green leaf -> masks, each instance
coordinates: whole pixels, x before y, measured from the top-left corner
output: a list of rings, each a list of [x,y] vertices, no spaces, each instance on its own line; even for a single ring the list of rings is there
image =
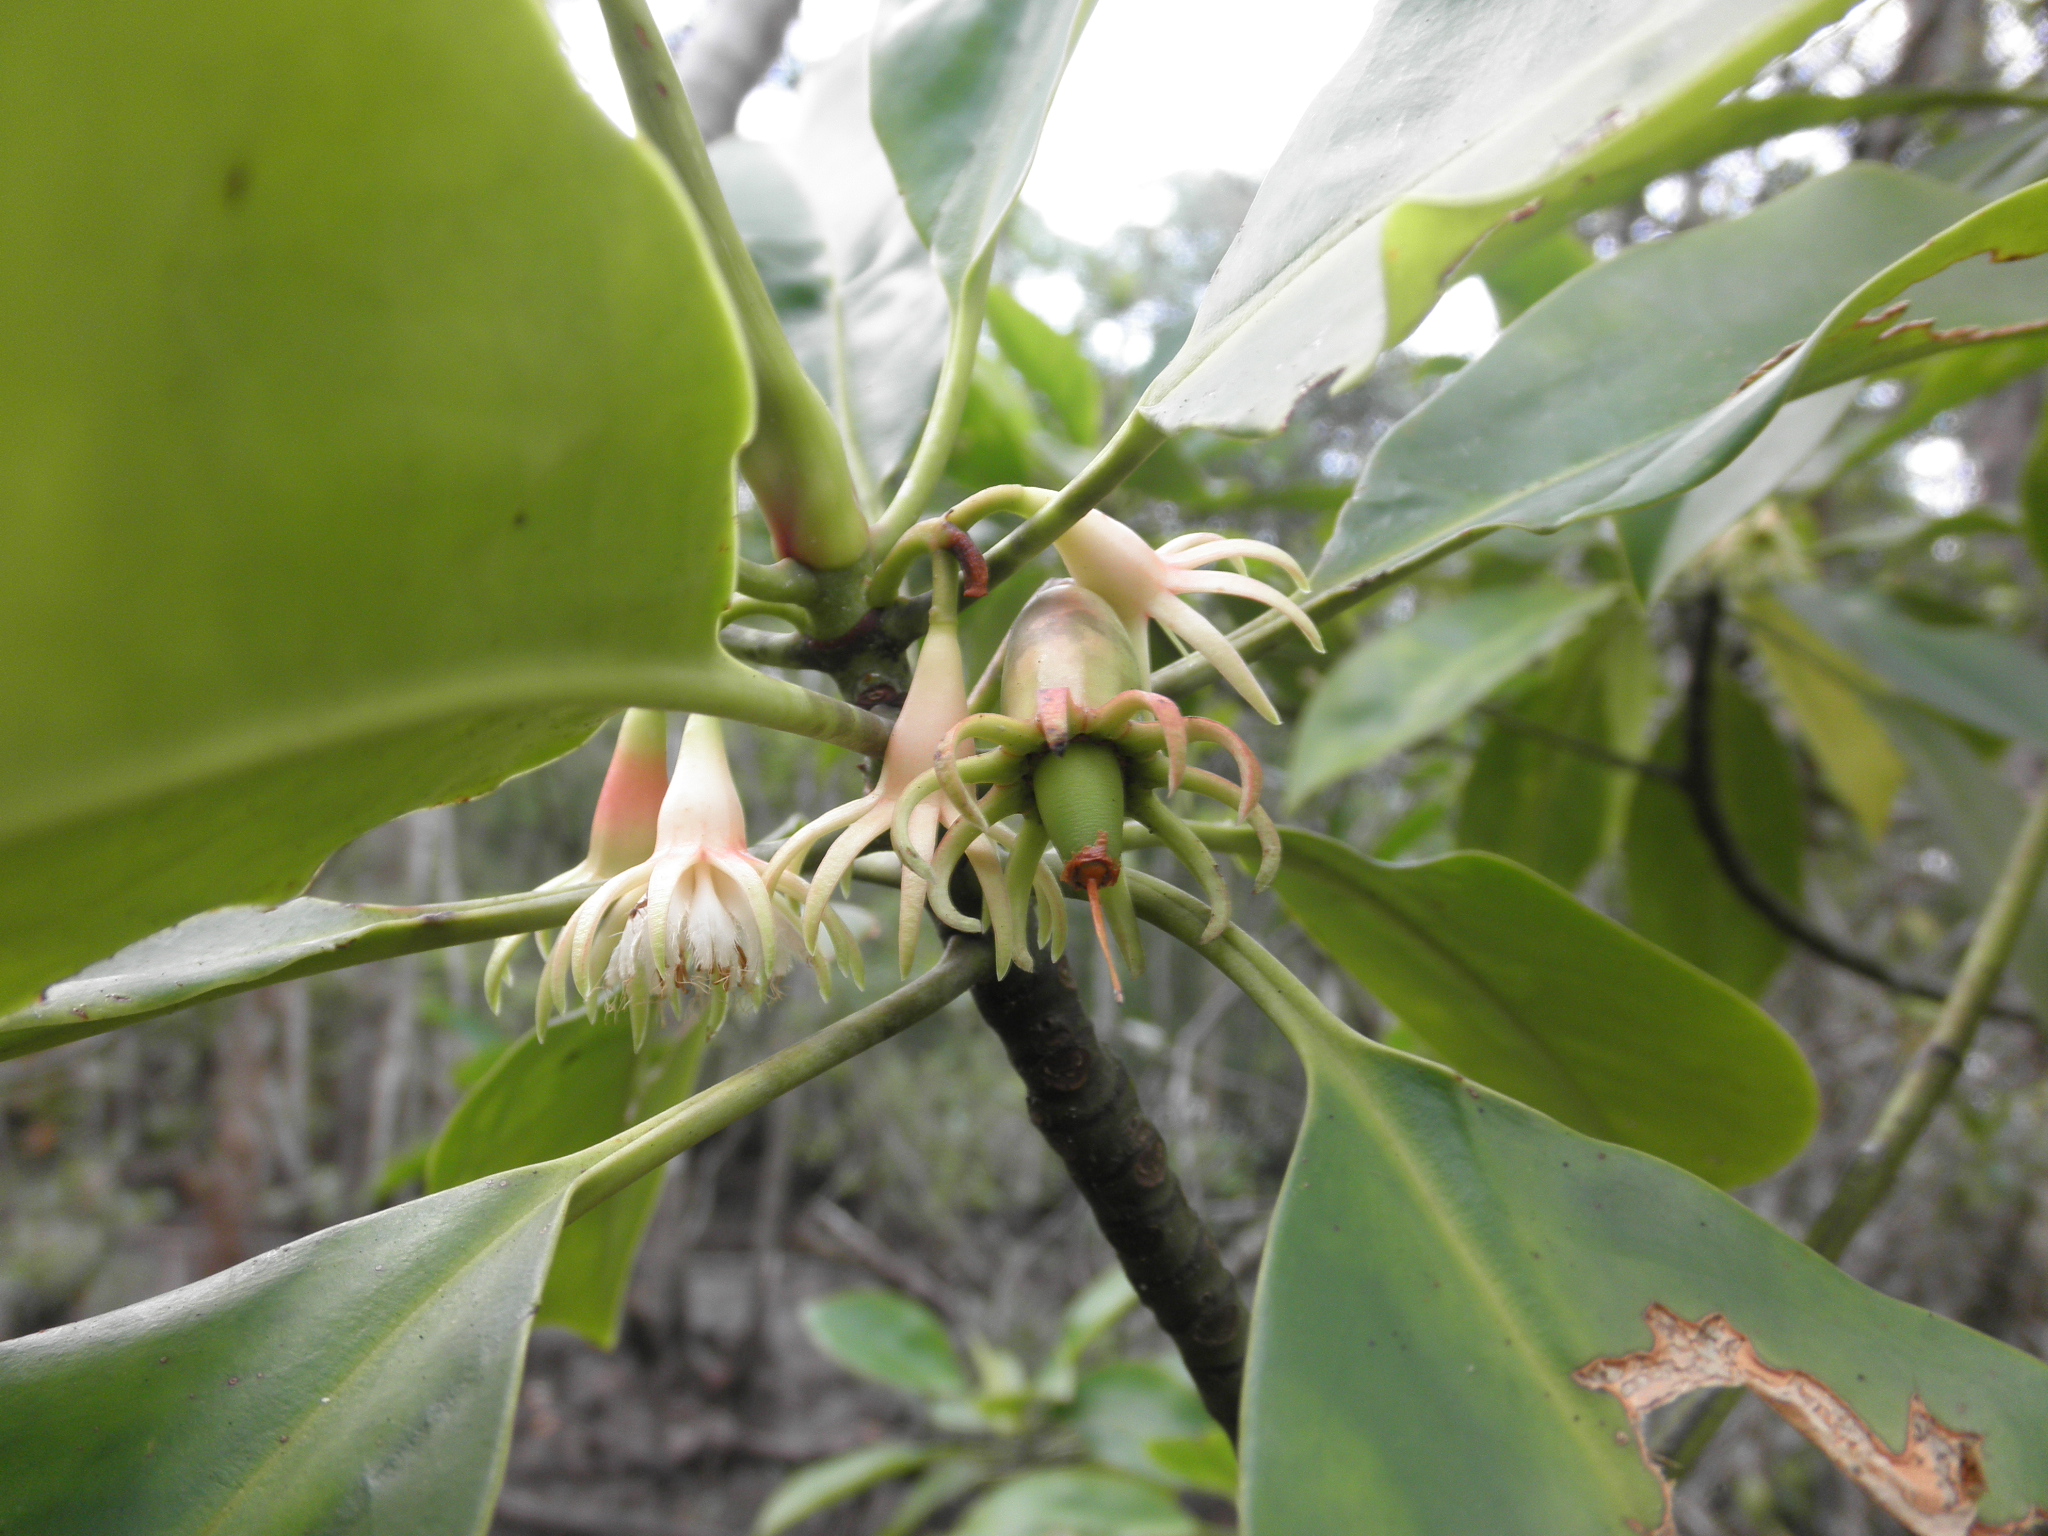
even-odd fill
[[[1161,1472],[1148,1447],[1157,1440],[1201,1436],[1215,1426],[1186,1378],[1150,1362],[1118,1361],[1089,1373],[1081,1381],[1066,1421],[1076,1430],[1092,1460],[1128,1473],[1156,1481]]]
[[[943,1453],[939,1449],[886,1440],[806,1466],[789,1476],[761,1507],[752,1528],[754,1536],[774,1536],[822,1512],[881,1485],[921,1471]]]
[[[827,287],[819,304],[805,312],[783,311],[784,325],[807,372],[827,399],[857,459],[866,494],[903,464],[931,403],[949,323],[946,295],[921,238],[909,218],[870,119],[868,49],[859,43],[825,64],[805,70],[798,94],[802,112],[796,136],[776,153],[805,198],[820,246],[819,266]]]
[[[800,1315],[806,1331],[818,1348],[846,1369],[869,1380],[925,1398],[962,1397],[969,1391],[966,1377],[941,1321],[925,1306],[897,1293],[873,1289],[846,1291],[805,1305]]]
[[[1616,603],[1552,658],[1536,685],[1503,707],[1508,716],[1490,725],[1457,803],[1457,835],[1460,846],[1493,852],[1527,866],[1565,889],[1576,889],[1616,835],[1635,777],[1560,742],[1563,737],[1627,758],[1640,752],[1655,663],[1641,616],[1632,605]]]
[[[1485,271],[1485,283],[1494,302],[1500,325],[1507,326],[1557,287],[1595,264],[1595,258],[1586,244],[1569,231],[1559,231],[1510,259],[1499,262]]]
[[[292,897],[335,847],[408,809],[474,795],[571,747],[621,705],[729,699],[750,680],[714,638],[731,579],[732,458],[750,430],[750,388],[735,326],[702,240],[665,172],[613,129],[574,83],[541,9],[521,0],[363,0],[318,18],[250,0],[208,6],[204,24],[161,29],[137,0],[40,3],[14,8],[0,65],[0,203],[10,211],[0,254],[0,486],[12,555],[0,575],[4,785],[0,785],[0,1008],[197,910]]]
[[[1614,511],[1684,492],[1719,471],[1756,436],[1785,402],[1867,374],[1890,371],[1956,348],[2009,347],[2014,338],[2038,338],[2048,331],[2048,262],[2033,261],[2048,249],[2048,184],[2036,184],[1975,211],[1904,254],[1840,301],[1809,338],[1760,363],[1728,399],[1663,444],[1593,510]]]
[[[1219,1426],[1212,1424],[1201,1436],[1177,1437],[1151,1441],[1146,1448],[1154,1466],[1175,1482],[1203,1492],[1234,1499],[1238,1491],[1239,1468],[1235,1450],[1229,1438]]]
[[[996,1474],[989,1464],[970,1457],[960,1457],[937,1462],[909,1488],[877,1536],[914,1536],[936,1512],[962,1498]]]
[[[1726,466],[1749,440],[1730,435],[1686,477],[1651,476],[1651,467],[1726,401],[1749,374],[1815,329],[1856,285],[1974,209],[1971,194],[1905,173],[1861,163],[1800,186],[1744,217],[1632,248],[1557,290],[1380,440],[1314,574],[1318,586],[1334,585],[1421,554],[1472,528],[1512,526],[1545,532],[1594,514],[1646,506],[1688,489]]]
[[[883,0],[872,43],[873,123],[909,210],[949,290],[957,293],[971,269],[995,241],[1021,189],[1066,62],[1093,7],[1093,0]]]
[[[634,1050],[631,1029],[623,1015],[556,1026],[544,1042],[528,1034],[506,1051],[456,1108],[430,1152],[425,1171],[428,1191],[447,1189],[511,1169],[579,1152],[688,1097],[693,1092],[704,1046],[701,1028],[680,1039],[655,1039],[644,1059]],[[662,1179],[649,1176],[597,1207],[562,1234],[535,1321],[572,1330],[602,1349],[614,1349],[633,1264],[661,1191]]]
[[[1955,857],[1963,891],[1974,904],[1986,902],[2018,836],[2024,812],[2018,796],[1980,757],[1953,727],[1904,700],[1875,699],[1869,703],[1914,771],[1917,795],[1933,824],[1941,845]],[[2012,973],[2033,999],[2036,1010],[2048,1011],[2048,902],[2037,894],[2018,935],[2011,962]]]
[[[201,914],[138,942],[73,977],[48,987],[35,1004],[0,1017],[0,1060],[9,1059],[257,987],[386,958],[561,925],[593,886],[551,892],[487,898],[426,908],[344,904],[304,897],[270,909],[238,907]]]
[[[1775,688],[1798,723],[1802,738],[1834,794],[1851,812],[1873,848],[1888,831],[1893,804],[1909,772],[1880,725],[1864,705],[1864,693],[1854,683],[1861,670],[1804,625],[1777,599],[1763,590],[1745,594],[1740,608],[1748,633]]]
[[[984,354],[975,356],[963,417],[948,460],[947,476],[959,484],[976,486],[1036,482],[1039,459],[1032,442],[1039,425],[1029,395],[1015,371],[1004,361]]]
[[[1109,1472],[1079,1469],[1028,1472],[1004,1483],[970,1507],[952,1528],[951,1536],[1198,1536],[1200,1527],[1164,1489]]]
[[[1064,1312],[1059,1336],[1039,1375],[1038,1395],[1059,1403],[1071,1399],[1076,1389],[1076,1368],[1087,1351],[1136,1308],[1139,1299],[1121,1265],[1112,1265],[1079,1293]]]
[[[2048,412],[2044,412],[2043,425],[2039,428],[2022,471],[2019,492],[2025,541],[2038,570],[2048,573]]]
[[[2001,737],[2048,747],[2048,660],[2001,634],[1979,626],[1932,625],[1910,617],[1872,592],[1839,593],[1816,586],[1785,588],[1780,594],[1786,606],[1813,630],[1903,694],[1956,719]]]
[[[1016,300],[1007,290],[992,286],[987,296],[987,325],[1004,356],[1029,385],[1045,397],[1066,437],[1075,444],[1092,445],[1101,434],[1103,401],[1100,377],[1071,337],[1060,334]]]
[[[334,1227],[174,1292],[97,1318],[0,1344],[0,1529],[50,1536],[136,1536],[203,1531],[219,1536],[272,1536],[285,1531],[484,1532],[502,1472],[531,1317],[582,1161],[522,1169]]]
[[[1616,597],[1616,588],[1574,589],[1543,582],[1478,591],[1429,610],[1419,617],[1375,635],[1346,653],[1311,697],[1297,731],[1288,777],[1288,802],[1293,805],[1348,774],[1370,766],[1449,725],[1497,687],[1569,639]]]
[[[1818,1116],[1815,1083],[1795,1043],[1748,1000],[1519,867],[1488,854],[1464,853],[1404,867],[1376,863],[1327,838],[1287,828],[1283,869],[1275,885],[1293,922],[1459,1071],[1593,1136],[1653,1153],[1729,1188],[1755,1181],[1789,1162],[1809,1140]]]
[[[1745,516],[1779,490],[1821,448],[1853,403],[1859,386],[1851,383],[1793,402],[1778,413],[1748,446],[1712,478],[1671,500],[1627,514],[1616,521],[1635,584],[1645,604],[1661,598],[1679,575]]]
[[[1758,68],[1848,7],[1837,0],[1392,0],[1375,10],[1366,40],[1313,102],[1270,173],[1202,300],[1188,341],[1147,390],[1139,410],[1159,428],[1276,432],[1308,386],[1333,377],[1339,390],[1359,381],[1379,353],[1417,325],[1485,236],[1501,260],[1567,226],[1576,213],[1613,202],[1667,170],[1692,168],[1728,147],[1725,131],[1704,121],[1718,101],[1749,83]]]
[[[1646,776],[1635,789],[1623,849],[1630,924],[1657,944],[1751,996],[1761,994],[1787,956],[1789,941],[1738,894],[1727,880],[1699,831],[1689,800],[1675,786]],[[1769,887],[1794,906],[1801,905],[1801,858],[1804,834],[1798,782],[1792,761],[1761,706],[1725,671],[1714,688],[1712,731],[1716,785],[1722,815],[1749,863]],[[1652,762],[1675,768],[1685,753],[1683,711],[1671,716],[1652,751]]]
[[[1894,1449],[1907,1445],[1908,1405],[1918,1399],[1945,1427],[1979,1434],[1985,1486],[1977,1530],[2048,1503],[2048,1367],[2014,1349],[1864,1287],[1727,1196],[1653,1158],[1591,1141],[1445,1070],[1398,1056],[1303,1008],[1278,1018],[1305,1062],[1310,1087],[1301,1133],[1276,1212],[1255,1304],[1245,1403],[1243,1521],[1248,1536],[1364,1531],[1401,1536],[1480,1530],[1505,1536],[1592,1536],[1662,1528],[1665,1503],[1616,1400],[1573,1380],[1581,1368],[1650,1348],[1653,1305],[1691,1324],[1719,1315],[1772,1367],[1808,1373]]]

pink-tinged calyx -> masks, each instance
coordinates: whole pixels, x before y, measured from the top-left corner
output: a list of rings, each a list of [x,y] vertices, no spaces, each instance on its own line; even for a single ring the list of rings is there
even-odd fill
[[[1299,564],[1283,550],[1261,541],[1198,533],[1180,536],[1154,550],[1134,531],[1100,511],[1091,511],[1054,544],[1074,581],[1105,599],[1125,624],[1141,664],[1149,654],[1146,620],[1154,620],[1207,660],[1240,695],[1268,720],[1277,723],[1279,715],[1249,667],[1218,628],[1184,600],[1184,594],[1215,594],[1251,599],[1284,614],[1319,652],[1324,648],[1315,624],[1297,604],[1270,585],[1236,573],[1200,569],[1218,560],[1253,559],[1278,566],[1301,588],[1307,583]]]

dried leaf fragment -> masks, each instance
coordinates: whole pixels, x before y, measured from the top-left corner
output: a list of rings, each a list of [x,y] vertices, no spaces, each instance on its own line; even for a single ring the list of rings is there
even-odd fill
[[[1990,1527],[1977,1521],[1977,1508],[1986,1490],[1977,1434],[1944,1426],[1916,1395],[1910,1400],[1905,1447],[1895,1452],[1838,1395],[1810,1374],[1765,1365],[1748,1339],[1718,1312],[1692,1324],[1658,1303],[1644,1313],[1655,1344],[1650,1351],[1594,1360],[1572,1374],[1578,1385],[1615,1396],[1629,1418],[1642,1459],[1662,1487],[1666,1513],[1654,1536],[1675,1536],[1671,1486],[1649,1451],[1644,1419],[1652,1411],[1702,1389],[1748,1388],[1794,1426],[1877,1504],[1915,1536],[2013,1536],[2048,1528],[2048,1511],[2038,1508],[2015,1521]]]

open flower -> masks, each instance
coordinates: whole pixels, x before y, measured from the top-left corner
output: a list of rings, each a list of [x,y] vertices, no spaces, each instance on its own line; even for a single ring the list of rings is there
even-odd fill
[[[759,999],[788,965],[792,947],[809,953],[823,987],[833,958],[857,967],[857,949],[836,914],[824,912],[831,939],[805,942],[797,920],[797,901],[809,893],[804,881],[792,874],[777,874],[748,850],[743,807],[725,755],[721,726],[715,717],[695,714],[686,724],[676,767],[662,802],[651,856],[611,876],[572,916],[550,951],[536,1006],[536,1029],[543,1032],[552,1013],[567,1010],[571,979],[595,1012],[626,1007],[639,1042],[655,1009],[672,996],[694,996],[708,1004],[708,1028],[716,1029],[732,992]]]
[[[1183,599],[1182,594],[1206,593],[1251,599],[1283,613],[1319,652],[1324,648],[1313,620],[1298,605],[1270,585],[1241,574],[1199,569],[1219,560],[1254,559],[1280,567],[1301,588],[1308,584],[1299,564],[1283,550],[1264,542],[1203,532],[1179,536],[1152,550],[1136,532],[1100,511],[1091,511],[1054,544],[1074,581],[1105,599],[1127,626],[1141,661],[1149,654],[1146,619],[1156,621],[1189,648],[1201,654],[1231,686],[1267,720],[1277,724],[1280,716],[1247,664],[1220,630]]]
[[[635,866],[653,855],[658,817],[668,783],[666,714],[660,710],[630,709],[623,718],[593,818],[586,858],[535,888],[540,892],[564,890],[603,880]],[[517,951],[527,936],[518,933],[496,941],[486,966],[484,980],[487,1003],[496,1012]],[[549,951],[545,935],[532,935],[544,958]]]
[[[791,877],[820,840],[836,833],[812,878],[802,915],[806,938],[814,937],[834,891],[872,840],[888,832],[904,862],[899,906],[898,959],[906,975],[913,960],[923,906],[932,898],[945,916],[944,892],[934,892],[927,873],[942,830],[960,819],[960,807],[942,797],[922,797],[899,826],[898,810],[907,790],[932,773],[935,753],[967,714],[965,678],[955,622],[936,613],[921,648],[912,682],[889,740],[878,781],[870,792],[821,815],[791,834],[768,867],[770,882]],[[1030,968],[1029,952],[1017,941],[1000,860],[993,849],[981,843],[968,856],[984,892],[985,926],[994,933],[999,971],[1014,963]]]

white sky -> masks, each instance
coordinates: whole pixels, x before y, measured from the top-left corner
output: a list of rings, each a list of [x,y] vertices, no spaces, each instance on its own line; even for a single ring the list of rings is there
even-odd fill
[[[1057,232],[1084,243],[1100,243],[1124,224],[1157,224],[1169,210],[1165,182],[1176,172],[1222,169],[1257,178],[1272,164],[1308,103],[1356,46],[1371,14],[1371,0],[1100,0],[1067,71],[1023,197]],[[577,75],[613,118],[630,129],[630,113],[615,72],[597,0],[549,0]],[[877,0],[808,0],[789,37],[789,51],[801,62],[821,62],[863,35],[873,20]],[[1492,306],[1479,285],[1462,285],[1406,345],[1414,353],[1477,352],[1495,332]],[[794,92],[770,84],[754,91],[740,111],[739,132],[773,143],[793,130]],[[650,0],[656,21],[671,34],[688,21],[698,0]]]

